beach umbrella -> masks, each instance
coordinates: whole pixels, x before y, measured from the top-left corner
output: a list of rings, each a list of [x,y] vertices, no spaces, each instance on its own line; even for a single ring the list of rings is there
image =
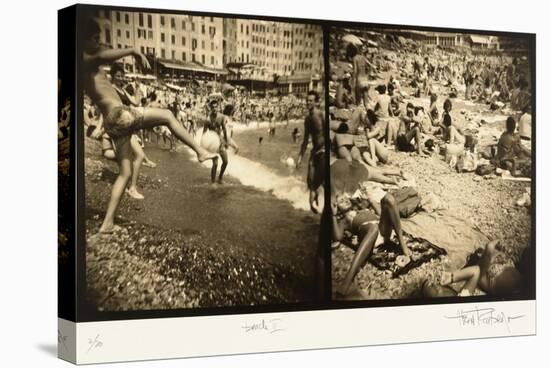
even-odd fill
[[[352,34],[348,34],[343,37],[342,36],[342,41],[350,43],[358,46],[363,44],[362,40],[358,37]]]
[[[344,159],[338,159],[330,166],[331,183],[332,189],[337,193],[347,193],[351,194],[357,190],[360,183],[367,181],[368,177],[368,172],[366,167],[362,164],[355,161],[351,163]]]

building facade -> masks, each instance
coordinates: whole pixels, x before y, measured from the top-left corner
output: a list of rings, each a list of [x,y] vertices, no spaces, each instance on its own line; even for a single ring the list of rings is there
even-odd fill
[[[199,63],[206,67],[214,69],[222,69],[224,51],[223,44],[224,36],[223,19],[214,17],[200,17],[177,14],[163,14],[136,12],[110,11],[100,10],[97,15],[98,22],[101,28],[101,41],[115,48],[134,47],[146,55],[166,61],[185,63]],[[133,58],[126,57],[123,61],[128,71],[135,71],[135,65]]]

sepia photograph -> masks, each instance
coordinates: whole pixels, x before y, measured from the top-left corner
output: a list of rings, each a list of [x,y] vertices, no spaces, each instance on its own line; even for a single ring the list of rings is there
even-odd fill
[[[324,128],[325,124],[323,33],[319,25],[261,20],[119,10],[93,7],[87,8],[86,21],[79,25],[83,51],[80,71],[82,83],[85,164],[86,278],[86,304],[91,311],[125,311],[296,304],[315,302],[323,279],[322,254],[319,241],[320,217],[324,207],[325,149]]]
[[[403,28],[347,27],[332,26],[330,33],[329,127],[332,151],[330,161],[332,229],[332,300],[376,300],[451,297],[534,298],[534,259],[531,198],[533,154],[531,145],[532,133],[533,56],[529,38],[516,35],[465,33]]]

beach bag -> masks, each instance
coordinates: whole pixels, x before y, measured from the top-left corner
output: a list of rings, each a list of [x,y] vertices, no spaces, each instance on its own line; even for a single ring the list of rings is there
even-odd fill
[[[401,218],[408,218],[420,208],[421,199],[418,193],[414,188],[410,187],[405,187],[390,192],[395,199]]]
[[[476,174],[479,175],[483,176],[488,175],[494,172],[496,167],[490,164],[482,164],[484,165],[479,165],[476,169]]]

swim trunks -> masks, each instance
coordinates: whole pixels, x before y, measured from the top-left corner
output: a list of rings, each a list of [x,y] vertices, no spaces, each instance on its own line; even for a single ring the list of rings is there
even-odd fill
[[[325,157],[325,151],[323,147],[316,152],[311,153],[308,165],[307,184],[309,190],[316,190],[324,183],[325,177],[326,168]]]
[[[121,105],[113,108],[104,120],[104,127],[105,131],[112,139],[116,139],[131,135],[136,130],[142,129],[143,125],[143,109]]]

